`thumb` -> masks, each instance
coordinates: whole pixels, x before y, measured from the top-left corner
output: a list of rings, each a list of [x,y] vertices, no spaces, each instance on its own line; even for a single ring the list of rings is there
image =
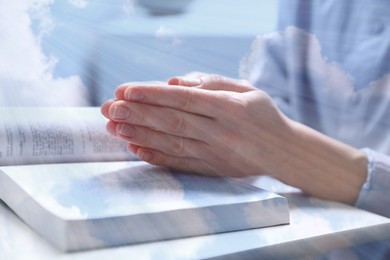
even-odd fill
[[[246,92],[257,89],[251,85],[247,80],[235,79],[214,74],[210,74],[210,75],[201,78],[202,80],[202,85],[199,87],[203,89],[214,90],[229,91],[233,92],[237,92],[241,93]]]
[[[168,85],[176,85],[192,87],[198,87],[202,89],[228,91],[242,93],[257,89],[251,85],[248,81],[244,80],[235,79],[213,74],[209,74],[204,76],[198,77],[190,77],[186,76],[182,77],[174,77],[168,80]]]
[[[168,84],[171,85],[176,85],[192,87],[200,86],[202,84],[202,80],[200,78],[192,77],[173,77],[168,80]]]

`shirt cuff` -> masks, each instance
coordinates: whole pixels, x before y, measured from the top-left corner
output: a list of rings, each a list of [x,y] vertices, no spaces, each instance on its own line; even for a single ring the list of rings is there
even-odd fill
[[[366,154],[368,161],[367,178],[361,189],[358,199],[356,203],[356,207],[378,214],[388,217],[390,217],[390,157],[386,155],[379,153],[368,148],[364,148],[363,150]]]

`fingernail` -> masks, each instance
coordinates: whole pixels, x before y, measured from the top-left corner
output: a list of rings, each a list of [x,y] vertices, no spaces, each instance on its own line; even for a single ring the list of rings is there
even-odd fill
[[[117,129],[117,133],[124,136],[129,137],[134,137],[135,133],[135,128],[127,124],[118,124]]]
[[[123,106],[120,106],[116,105],[112,108],[110,108],[110,116],[114,119],[122,119],[120,120],[127,119],[129,117],[130,113],[129,109]]]
[[[141,90],[134,89],[132,90],[127,91],[126,96],[126,98],[127,100],[136,101],[142,100],[144,98],[144,94],[143,93]]]

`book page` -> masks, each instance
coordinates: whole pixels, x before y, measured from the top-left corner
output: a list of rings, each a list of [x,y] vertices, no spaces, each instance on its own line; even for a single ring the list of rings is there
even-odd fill
[[[136,159],[127,150],[127,144],[112,136],[107,132],[105,127],[106,121],[100,113],[99,108],[0,108],[0,165],[39,164],[69,162],[106,161]]]

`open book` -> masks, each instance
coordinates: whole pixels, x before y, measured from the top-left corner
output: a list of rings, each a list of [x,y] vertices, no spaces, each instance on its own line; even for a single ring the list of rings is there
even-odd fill
[[[283,197],[250,185],[228,178],[216,178],[177,172],[161,167],[153,166],[137,160],[127,152],[127,144],[106,133],[105,121],[98,108],[0,108],[0,198],[26,223],[53,244],[63,251],[72,251],[153,241],[271,226],[289,223],[289,214],[287,200]]]

